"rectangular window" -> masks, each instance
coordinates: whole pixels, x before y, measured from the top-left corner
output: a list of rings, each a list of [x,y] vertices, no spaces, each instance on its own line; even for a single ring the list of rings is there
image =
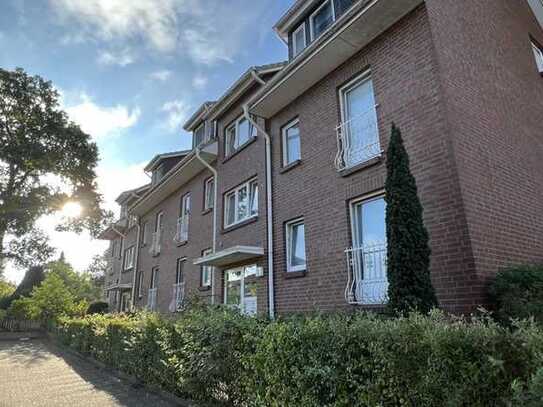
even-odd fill
[[[137,293],[138,291],[138,297],[141,298],[143,297],[144,283],[144,272],[142,271],[141,270],[138,274],[138,278],[137,282],[138,286]]]
[[[537,67],[540,73],[543,74],[543,50],[536,43],[532,42],[532,47],[533,51],[536,61]]]
[[[191,210],[191,194],[187,193],[181,197],[180,204],[180,216],[177,222],[177,226],[175,238],[175,241],[179,243],[188,241],[189,223],[190,216]]]
[[[283,165],[286,166],[296,161],[301,159],[300,142],[299,120],[297,119],[292,122],[288,124],[283,128],[282,132],[283,154]]]
[[[225,155],[229,156],[232,154],[249,141],[251,138],[256,137],[256,129],[249,122],[245,117],[240,117],[226,129],[225,138]]]
[[[201,269],[201,286],[204,287],[211,287],[212,283],[212,277],[213,267],[211,266],[202,266]],[[202,252],[202,257],[208,256],[212,253],[212,249],[207,249],[203,251]]]
[[[180,258],[178,259],[177,260],[176,271],[175,284],[182,284],[184,281],[184,268],[186,260],[186,258]]]
[[[372,80],[370,74],[366,72],[340,89],[340,96],[342,124],[337,128],[340,150],[338,156],[337,166],[340,170],[352,167],[376,157],[381,154],[376,106]]]
[[[334,5],[332,0],[328,0],[322,4],[310,17],[311,39],[314,40],[324,32],[334,21]]]
[[[153,171],[152,176],[152,184],[153,186],[159,183],[162,178],[164,174],[164,166],[161,164]]]
[[[356,303],[363,304],[385,304],[387,299],[388,284],[386,266],[387,249],[386,228],[386,204],[383,196],[351,202],[351,224],[353,240],[353,247],[347,251],[352,269],[352,279],[354,283],[351,291]]]
[[[206,180],[204,186],[204,210],[208,210],[213,208],[214,204],[214,179],[213,177]]]
[[[258,270],[258,266],[254,265],[242,267],[227,270],[225,272],[224,279],[225,283],[224,290],[224,302],[226,305],[238,308],[243,313],[249,315],[255,315],[257,311],[257,284],[254,278],[258,275],[261,275]]]
[[[292,35],[292,45],[293,49],[292,56],[295,57],[303,51],[306,47],[306,34],[305,23],[302,23],[299,28],[294,31]]]
[[[159,212],[156,216],[155,228],[155,232],[158,232],[162,230],[163,218],[163,212]]]
[[[195,148],[199,146],[204,142],[206,141],[206,128],[205,123],[203,123],[194,131],[193,136],[193,148]]]
[[[305,237],[305,227],[303,218],[286,223],[286,242],[287,240],[286,248],[287,252],[286,254],[287,262],[287,272],[297,272],[306,270],[306,260]]]
[[[156,289],[158,286],[159,269],[160,268],[156,267],[152,269],[151,276],[150,285],[150,289]]]
[[[123,264],[124,262],[124,270],[126,271],[132,269],[134,265],[134,261],[135,247],[133,246],[125,250]]]
[[[142,246],[145,246],[148,242],[148,221],[144,222],[141,228],[141,242]]]
[[[244,221],[258,215],[258,180],[252,180],[238,187],[225,195],[225,228]]]

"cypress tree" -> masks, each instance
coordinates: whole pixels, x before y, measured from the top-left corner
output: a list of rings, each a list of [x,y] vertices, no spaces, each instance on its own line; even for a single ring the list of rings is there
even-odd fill
[[[434,289],[431,282],[429,268],[431,251],[429,247],[427,231],[423,223],[423,209],[417,194],[416,182],[410,170],[408,154],[404,146],[400,129],[393,123],[391,137],[387,153],[387,175],[385,187],[387,243],[387,272],[389,284],[388,294],[389,296],[388,309],[393,312],[404,313],[411,310],[427,313],[438,304]]]

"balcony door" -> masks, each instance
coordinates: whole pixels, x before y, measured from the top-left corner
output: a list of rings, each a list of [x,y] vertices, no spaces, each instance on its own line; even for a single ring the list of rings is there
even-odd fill
[[[255,315],[257,311],[257,283],[255,278],[258,273],[258,267],[254,265],[230,269],[225,271],[224,304],[237,308],[243,313],[247,315]]]
[[[380,150],[377,121],[376,106],[374,95],[373,85],[370,74],[366,74],[351,82],[341,89],[342,117],[342,124],[341,128],[344,165],[348,168],[364,162],[380,154]]]
[[[352,271],[355,284],[353,288],[357,303],[373,305],[386,303],[387,299],[388,284],[386,264],[387,252],[387,246],[385,216],[386,204],[383,196],[354,202],[351,207],[353,242]]]

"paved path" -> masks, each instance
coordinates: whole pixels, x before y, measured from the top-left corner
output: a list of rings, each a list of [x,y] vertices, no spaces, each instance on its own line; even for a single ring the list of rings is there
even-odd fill
[[[148,392],[141,388],[137,389],[77,357],[59,352],[56,347],[45,341],[36,340],[25,342],[0,342],[0,407],[61,407],[68,406],[72,407],[95,406],[134,406],[167,407],[175,405],[155,395]]]

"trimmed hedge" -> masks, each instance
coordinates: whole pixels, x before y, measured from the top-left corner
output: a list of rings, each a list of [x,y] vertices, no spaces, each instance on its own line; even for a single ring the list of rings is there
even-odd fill
[[[522,319],[533,317],[538,323],[543,323],[543,265],[525,265],[504,270],[499,272],[492,283],[489,291],[492,303],[496,306],[496,316],[499,321],[507,323],[512,319]]]
[[[127,316],[88,316],[82,319],[61,319],[55,330],[60,341],[107,364],[180,396],[214,404],[258,406],[433,406],[543,405],[543,333],[541,327],[531,322],[518,323],[515,331],[504,328],[487,318],[470,321],[449,318],[437,311],[427,317],[416,314],[401,318],[386,319],[366,314],[302,317],[270,322],[246,317],[225,309],[191,309],[174,321],[150,314]]]

